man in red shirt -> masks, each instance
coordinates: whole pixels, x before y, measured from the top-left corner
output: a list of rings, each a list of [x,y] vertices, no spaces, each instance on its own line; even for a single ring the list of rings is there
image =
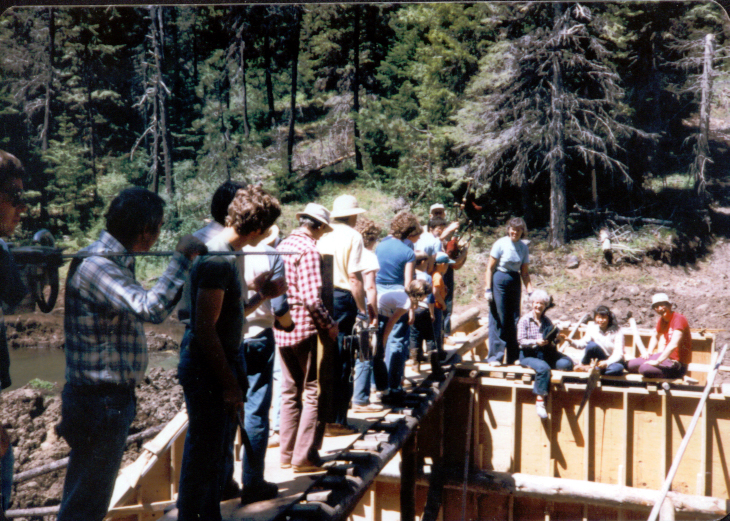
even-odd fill
[[[656,325],[656,329],[650,340],[647,350],[642,353],[642,357],[628,361],[628,371],[632,373],[639,373],[646,377],[657,378],[678,378],[684,376],[691,357],[691,336],[690,329],[687,319],[682,315],[672,310],[672,305],[667,295],[659,292],[652,297],[652,308],[659,317]]]

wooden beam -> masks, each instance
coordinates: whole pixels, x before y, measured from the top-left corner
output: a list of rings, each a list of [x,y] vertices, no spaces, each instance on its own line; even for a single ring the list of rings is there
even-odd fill
[[[414,434],[407,438],[401,449],[401,471],[400,494],[400,507],[401,521],[415,521],[415,493],[417,466],[417,433],[412,433]]]

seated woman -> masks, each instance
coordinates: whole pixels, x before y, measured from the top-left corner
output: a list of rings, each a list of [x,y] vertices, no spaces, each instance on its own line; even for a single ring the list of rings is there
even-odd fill
[[[547,419],[547,413],[544,402],[544,397],[548,394],[552,369],[571,371],[573,367],[573,362],[569,357],[558,352],[554,344],[545,337],[550,335],[554,328],[553,323],[543,314],[552,303],[551,297],[543,290],[535,290],[530,297],[532,311],[521,318],[518,323],[517,330],[517,336],[520,349],[519,357],[521,365],[533,369],[536,375],[532,392],[536,395],[536,413],[542,419]]]
[[[639,373],[646,377],[657,378],[680,378],[685,374],[691,357],[691,336],[690,329],[687,319],[682,315],[672,310],[672,305],[667,295],[659,292],[652,297],[652,309],[659,317],[657,321],[655,331],[651,338],[646,352],[639,358],[628,361],[628,372],[633,373]]]
[[[578,349],[586,349],[580,365],[575,367],[575,371],[588,371],[591,360],[595,359],[599,361],[597,365],[601,373],[612,376],[622,375],[625,367],[624,352],[624,336],[617,324],[615,316],[608,307],[601,305],[594,310],[593,322],[589,323],[586,332],[580,340],[566,339],[569,345]]]

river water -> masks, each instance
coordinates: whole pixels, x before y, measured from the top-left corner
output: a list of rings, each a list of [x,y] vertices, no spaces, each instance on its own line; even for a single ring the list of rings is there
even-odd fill
[[[10,355],[11,363],[10,370],[12,385],[8,390],[17,389],[35,378],[55,383],[60,391],[65,381],[64,375],[65,371],[65,352],[60,349],[10,349]],[[145,324],[145,330],[168,335],[179,344],[181,340],[184,330],[183,326],[177,321],[168,319],[161,324]],[[168,369],[177,367],[178,357],[178,351],[166,351],[162,352],[151,352],[148,370],[157,367]]]

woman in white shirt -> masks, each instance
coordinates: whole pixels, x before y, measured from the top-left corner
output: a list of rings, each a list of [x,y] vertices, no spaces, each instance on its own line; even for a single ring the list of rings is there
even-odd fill
[[[597,365],[604,375],[615,376],[622,375],[626,365],[624,357],[624,336],[616,322],[615,316],[608,307],[601,305],[594,310],[594,320],[588,324],[585,334],[580,340],[566,339],[573,348],[586,349],[581,363],[575,367],[574,371],[588,371],[591,360],[595,359],[599,360]]]

